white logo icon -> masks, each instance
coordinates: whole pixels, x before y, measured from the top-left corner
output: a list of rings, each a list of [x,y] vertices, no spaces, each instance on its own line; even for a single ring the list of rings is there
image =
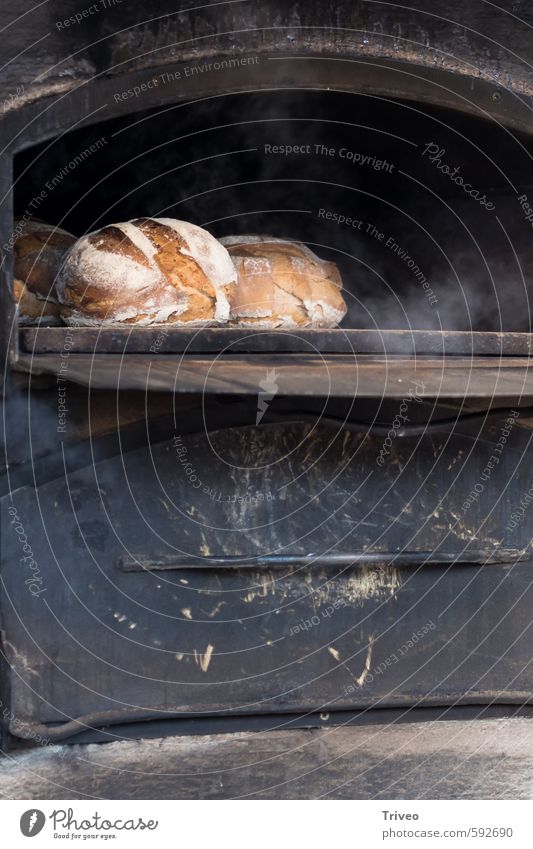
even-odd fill
[[[273,369],[268,371],[264,379],[259,384],[260,391],[258,394],[258,404],[256,421],[256,425],[259,425],[267,411],[270,403],[279,391],[279,388],[277,383],[278,375],[275,369]]]

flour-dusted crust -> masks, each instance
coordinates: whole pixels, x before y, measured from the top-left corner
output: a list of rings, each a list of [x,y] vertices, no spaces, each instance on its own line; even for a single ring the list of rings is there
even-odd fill
[[[263,235],[257,236],[225,236],[220,242],[228,249],[237,270],[238,280],[231,302],[231,323],[238,326],[264,329],[309,327],[314,328],[328,328],[336,326],[345,316],[347,309],[342,294],[342,279],[335,263],[320,260],[309,248],[300,243]]]
[[[57,286],[62,316],[66,322],[79,325],[102,325],[129,324],[144,325],[167,324],[193,326],[219,325],[228,322],[230,310],[229,299],[236,284],[236,272],[227,250],[209,233],[196,225],[169,218],[140,218],[132,221],[107,226],[78,240],[66,258]]]

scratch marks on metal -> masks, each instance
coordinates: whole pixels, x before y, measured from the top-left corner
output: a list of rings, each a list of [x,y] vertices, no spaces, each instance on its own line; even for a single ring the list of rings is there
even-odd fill
[[[260,578],[260,586],[251,588],[242,600],[247,603],[251,603],[257,598],[266,598],[270,590],[271,594],[274,595],[275,591],[276,582],[271,580],[267,580],[263,574]]]
[[[195,648],[194,653],[195,661],[200,667],[203,672],[207,672],[210,664],[214,649],[214,645],[208,644],[207,648],[203,654],[198,653]]]
[[[392,596],[400,588],[400,577],[397,569],[393,567],[372,567],[364,566],[357,568],[349,574],[343,574],[340,579],[328,580],[326,573],[320,576],[324,583],[315,589],[310,586],[310,581],[306,580],[311,592],[313,592],[315,603],[320,606],[327,604],[339,598],[343,598],[347,603],[359,605],[368,600],[377,600]]]
[[[214,617],[219,613],[223,606],[227,604],[225,601],[221,601],[206,615],[210,618]]]
[[[24,654],[20,651],[11,643],[4,639],[3,644],[8,661],[11,666],[18,669],[20,671],[21,669],[29,675],[39,677],[39,672],[30,665]]]
[[[374,639],[373,634],[369,636],[368,648],[364,666],[362,673],[355,679],[359,687],[363,687],[366,679],[371,669]]]

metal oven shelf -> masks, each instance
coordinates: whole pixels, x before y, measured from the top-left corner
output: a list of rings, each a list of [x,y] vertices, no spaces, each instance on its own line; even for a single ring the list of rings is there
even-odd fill
[[[98,329],[58,327],[21,329],[18,353],[13,363],[16,368],[36,374],[53,374],[94,388],[217,393],[256,393],[267,372],[274,372],[279,395],[297,394],[302,396],[379,397],[402,398],[413,383],[425,397],[520,399],[533,396],[533,377],[530,366],[532,335],[523,333],[482,333],[393,330],[261,331],[221,328],[199,329],[137,328]]]
[[[533,348],[533,334],[508,332],[471,332],[457,331],[356,329],[340,328],[325,330],[255,330],[239,328],[171,328],[163,326],[152,328],[131,326],[127,327],[105,328],[47,327],[21,329],[21,350],[37,354],[62,352],[67,340],[69,353],[140,353],[175,354],[208,354],[219,353],[224,356],[240,353],[369,354],[511,356],[529,356]]]

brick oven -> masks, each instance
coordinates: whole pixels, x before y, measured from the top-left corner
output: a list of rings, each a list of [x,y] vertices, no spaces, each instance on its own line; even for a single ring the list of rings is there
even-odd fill
[[[477,717],[528,715],[533,694],[530,471],[533,383],[530,367],[532,278],[531,83],[527,4],[450,3],[447,18],[435,16],[431,4],[232,2],[197,8],[160,2],[157,17],[133,4],[106,3],[89,12],[81,3],[30,4],[13,0],[9,39],[3,44],[1,185],[3,428],[0,636],[3,750],[19,750],[45,743],[88,743],[180,734],[325,727],[444,717],[475,723]],[[349,312],[339,328],[329,330],[21,327],[13,294],[13,219],[33,215],[78,235],[141,215],[170,216],[196,222],[218,237],[258,231],[301,241],[341,268]],[[497,28],[506,34],[507,51],[488,36]]]

